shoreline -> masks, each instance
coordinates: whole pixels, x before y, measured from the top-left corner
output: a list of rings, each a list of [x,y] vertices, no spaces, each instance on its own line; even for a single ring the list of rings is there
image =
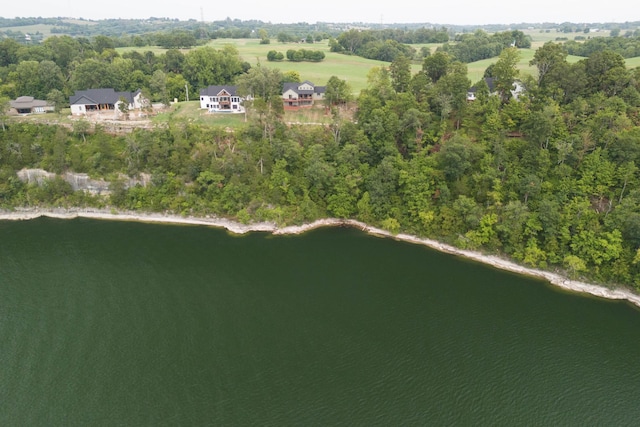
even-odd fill
[[[244,224],[220,217],[197,217],[161,214],[162,213],[142,213],[126,211],[115,211],[104,209],[76,209],[54,208],[49,209],[31,208],[24,208],[11,211],[0,211],[0,220],[19,221],[28,220],[44,217],[63,219],[86,218],[91,219],[189,225],[195,225],[222,228],[236,234],[244,234],[250,232],[269,232],[275,235],[297,235],[317,228],[331,226],[346,226],[358,228],[368,234],[426,246],[441,252],[459,256],[503,270],[515,273],[543,279],[555,286],[571,292],[583,293],[602,298],[614,300],[625,300],[640,308],[640,296],[626,289],[606,287],[569,279],[556,273],[525,267],[494,255],[487,255],[479,252],[460,249],[434,240],[401,233],[395,234],[366,224],[357,220],[329,218],[298,226],[290,226],[279,228],[276,224],[267,222]]]

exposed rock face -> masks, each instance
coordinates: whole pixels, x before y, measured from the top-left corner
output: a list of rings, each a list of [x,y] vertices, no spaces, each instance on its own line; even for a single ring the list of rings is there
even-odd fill
[[[17,175],[20,180],[27,183],[35,183],[41,186],[45,181],[60,177],[70,184],[74,191],[82,190],[94,194],[109,194],[110,182],[103,179],[91,179],[87,173],[79,173],[67,172],[60,175],[41,169],[23,169],[17,172]],[[120,177],[124,182],[125,188],[132,187],[138,185],[145,186],[149,185],[151,178],[148,174],[141,174],[139,178],[132,178],[124,175]]]

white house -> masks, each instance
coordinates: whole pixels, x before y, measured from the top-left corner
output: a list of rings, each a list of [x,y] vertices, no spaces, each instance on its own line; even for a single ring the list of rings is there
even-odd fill
[[[148,100],[143,96],[140,90],[133,92],[117,92],[112,88],[102,88],[98,89],[91,89],[79,91],[75,91],[74,95],[70,97],[70,105],[72,115],[84,115],[97,112],[107,112],[112,111],[116,118],[120,112],[121,97],[129,104],[127,106],[129,111],[140,110],[148,104]]]
[[[305,81],[301,83],[285,83],[283,87],[283,92],[282,97],[285,109],[295,109],[303,107],[309,107],[313,106],[314,102],[324,99],[324,95],[326,90],[326,86],[315,86],[311,81]]]
[[[513,88],[511,91],[512,97],[517,100],[521,94],[525,92],[525,88],[521,82],[516,79],[513,84]],[[496,95],[497,93],[495,87],[495,78],[484,78],[485,83],[486,83],[489,90],[489,95]],[[476,100],[476,96],[477,88],[474,86],[468,90],[467,95],[467,101],[472,101]]]
[[[246,111],[243,105],[244,98],[238,95],[236,86],[209,86],[206,88],[200,90],[200,99],[201,109],[206,109],[210,112],[243,113]]]

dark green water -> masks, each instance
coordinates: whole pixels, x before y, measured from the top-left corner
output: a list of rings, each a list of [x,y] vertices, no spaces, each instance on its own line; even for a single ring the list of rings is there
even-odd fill
[[[43,219],[26,222],[0,222],[0,426],[319,425],[637,425],[640,421],[640,312],[625,304],[562,293],[540,282],[499,271],[410,244],[371,237],[350,229],[321,229],[299,237],[272,237],[260,233],[236,238],[219,229],[81,220],[69,221]]]

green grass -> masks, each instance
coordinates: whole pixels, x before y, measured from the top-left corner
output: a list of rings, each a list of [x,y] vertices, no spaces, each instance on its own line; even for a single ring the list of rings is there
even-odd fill
[[[33,35],[39,32],[46,38],[52,36],[51,29],[55,26],[46,24],[37,24],[33,25],[22,26],[6,27],[1,27],[0,30],[3,31],[8,31],[8,30],[20,32],[24,34],[29,34]]]
[[[557,38],[565,38],[568,40],[574,40],[576,36],[591,37],[609,37],[610,32],[606,30],[602,30],[596,33],[592,33],[586,34],[582,32],[575,33],[565,33],[559,32],[554,29],[550,29],[548,33],[544,29],[542,33],[540,29],[533,29],[531,30],[523,30],[523,33],[530,36],[532,40],[532,48],[536,49],[545,43],[551,41],[555,42]]]
[[[190,101],[188,102],[182,102],[172,105],[168,111],[158,114],[151,119],[153,124],[169,123],[173,121],[177,121],[186,120],[195,124],[209,126],[232,127],[237,127],[244,124],[245,114],[237,114],[221,113],[215,114],[209,113],[205,110],[200,108],[200,101]]]
[[[627,68],[633,68],[640,67],[640,57],[635,57],[633,58],[629,58],[625,60]]]
[[[261,65],[279,69],[284,72],[291,71],[298,71],[302,80],[310,80],[317,85],[325,85],[331,76],[335,76],[348,82],[354,93],[358,93],[367,86],[367,75],[370,69],[377,66],[388,66],[388,63],[366,59],[356,56],[351,56],[330,52],[327,41],[313,44],[279,43],[274,41],[270,44],[262,45],[255,39],[219,39],[210,42],[209,46],[220,49],[229,44],[235,46],[242,58],[254,67],[259,61]],[[278,62],[270,62],[266,60],[267,53],[271,50],[282,52],[285,56],[288,49],[300,50],[298,49],[319,50],[325,53],[325,58],[321,63],[303,62],[293,62],[285,60]]]
[[[495,64],[499,58],[497,57],[477,61],[467,64],[468,68],[468,76],[472,83],[478,82],[483,76],[485,71],[491,64]],[[535,53],[535,49],[520,49],[520,59],[517,65],[517,67],[521,75],[531,75],[535,76],[537,72],[536,67],[529,64]]]

